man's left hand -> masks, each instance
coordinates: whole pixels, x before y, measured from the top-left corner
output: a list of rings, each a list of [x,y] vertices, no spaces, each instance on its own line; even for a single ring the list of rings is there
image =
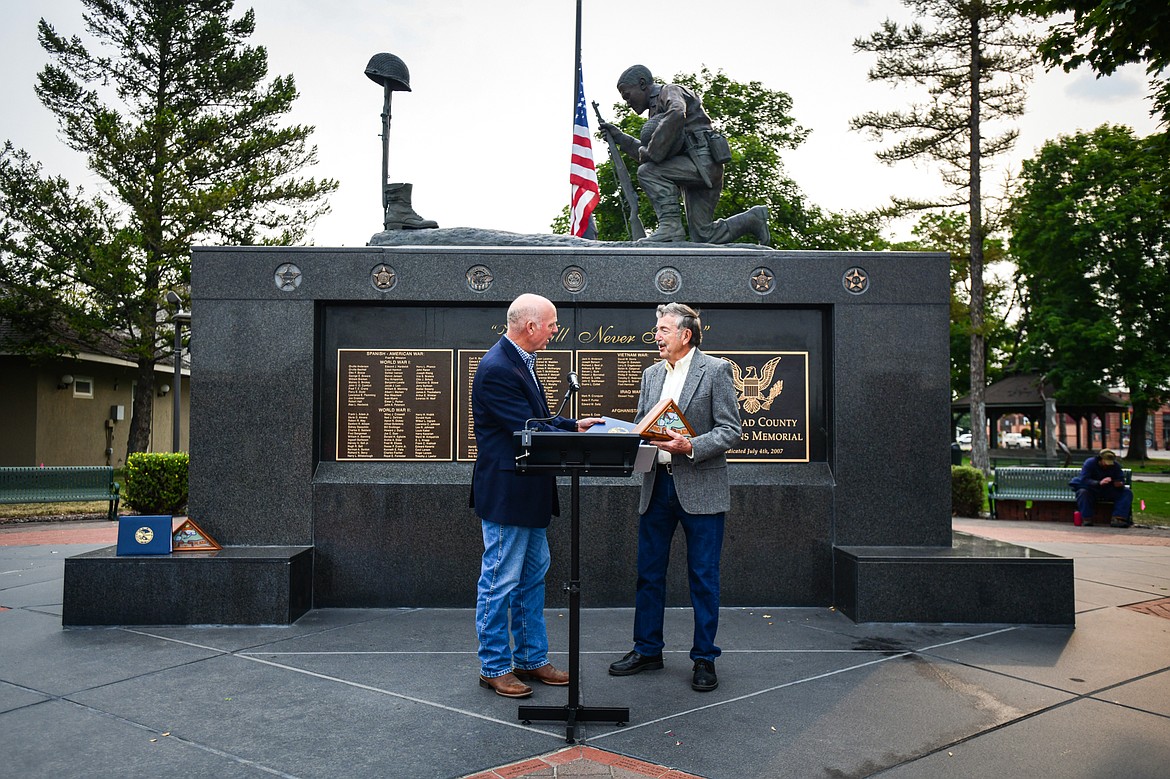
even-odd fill
[[[670,429],[666,429],[666,433],[670,436],[669,440],[653,442],[655,446],[674,455],[675,454],[690,456],[693,452],[693,448],[690,439]]]
[[[577,432],[584,432],[594,425],[605,421],[599,417],[592,418],[577,419]]]

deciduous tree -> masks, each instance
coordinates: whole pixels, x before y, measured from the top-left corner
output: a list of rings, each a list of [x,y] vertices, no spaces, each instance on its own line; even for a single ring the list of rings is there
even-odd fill
[[[1029,307],[1025,320],[1027,358],[1056,384],[1060,398],[1074,402],[1090,399],[1103,381],[1127,386],[1133,408],[1129,459],[1144,459],[1147,415],[1170,398],[1170,351],[1164,346],[1170,327],[1170,187],[1161,173],[1164,163],[1160,137],[1137,139],[1129,128],[1109,125],[1046,143],[1035,158],[1024,163],[1020,192],[1015,199],[1012,247],[1022,281],[1029,291]]]
[[[950,254],[950,333],[951,386],[953,398],[970,391],[970,352],[971,334],[969,226],[965,215],[955,210],[922,213],[912,231],[912,240],[892,243],[889,248],[896,251],[946,252]],[[985,319],[987,354],[987,379],[989,383],[998,379],[1015,360],[1018,349],[1018,332],[1010,322],[1017,309],[1015,288],[1006,277],[985,279],[984,289],[987,312]],[[988,237],[984,243],[984,266],[1006,265],[1009,258],[1002,237]]]
[[[1087,62],[1099,75],[1110,75],[1124,64],[1145,64],[1150,81],[1155,113],[1160,114],[1164,122],[1170,122],[1170,80],[1166,77],[1170,64],[1170,5],[1164,0],[1019,0],[1016,4],[1023,12],[1056,18],[1041,45],[1043,60],[1050,65],[1058,65],[1068,72]]]

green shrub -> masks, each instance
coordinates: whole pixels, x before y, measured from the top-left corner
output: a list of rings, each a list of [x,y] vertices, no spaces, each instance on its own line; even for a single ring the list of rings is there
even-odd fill
[[[176,514],[186,505],[188,498],[188,477],[189,455],[181,452],[172,454],[150,453],[132,453],[127,459],[123,497],[126,504],[136,511],[148,514]]]
[[[960,516],[976,518],[980,516],[984,503],[985,485],[983,473],[979,469],[968,466],[952,466],[952,514]]]

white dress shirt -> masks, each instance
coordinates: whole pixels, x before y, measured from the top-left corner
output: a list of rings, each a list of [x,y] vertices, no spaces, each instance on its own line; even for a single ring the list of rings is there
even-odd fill
[[[658,402],[669,397],[677,404],[688,373],[694,352],[693,347],[672,366],[667,362],[665,363],[666,375]],[[671,453],[659,449],[657,457],[659,463],[666,464],[671,463]]]

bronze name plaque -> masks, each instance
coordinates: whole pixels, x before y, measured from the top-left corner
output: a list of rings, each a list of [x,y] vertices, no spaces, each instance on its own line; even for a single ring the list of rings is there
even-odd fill
[[[607,416],[633,422],[637,412],[642,372],[659,358],[656,351],[577,350],[577,356],[581,386],[578,398],[578,417]]]
[[[474,461],[477,455],[472,404],[472,390],[475,374],[480,360],[489,350],[458,350],[458,414],[456,460],[461,461]],[[536,364],[536,374],[545,391],[550,414],[555,414],[562,401],[567,385],[567,374],[573,370],[573,352],[565,350],[544,349],[538,353]],[[572,417],[575,413],[571,400],[561,414]]]
[[[471,397],[475,372],[487,349],[338,349],[337,461],[475,461],[476,451]],[[708,354],[731,363],[743,433],[742,444],[727,453],[731,462],[810,462],[809,352],[805,351],[713,351]],[[657,360],[656,350],[582,349],[576,351],[547,349],[539,353],[536,372],[546,392],[550,413],[556,413],[567,388],[567,375],[575,369],[580,378],[580,391],[561,414],[574,417],[606,416],[634,422],[637,412],[642,372]]]
[[[337,428],[337,461],[412,461],[451,460],[455,401],[453,375],[453,351],[449,349],[338,349]]]

